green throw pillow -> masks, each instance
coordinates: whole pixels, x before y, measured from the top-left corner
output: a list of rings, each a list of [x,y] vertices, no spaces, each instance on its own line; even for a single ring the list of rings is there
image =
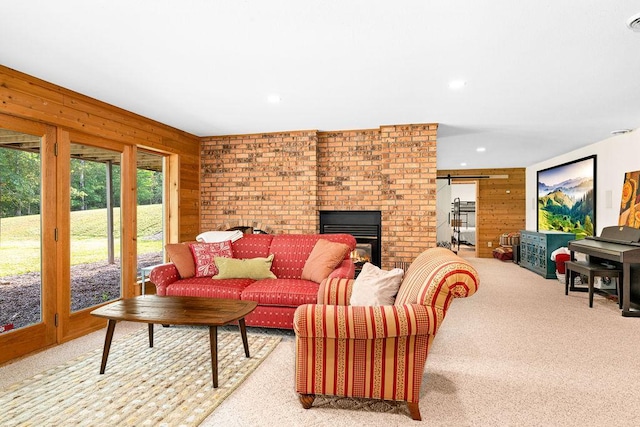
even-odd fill
[[[214,260],[219,272],[218,274],[213,276],[213,279],[223,279],[248,278],[257,280],[270,278],[275,279],[277,278],[270,270],[274,255],[273,253],[269,257],[265,258],[239,259],[220,257],[215,257]]]

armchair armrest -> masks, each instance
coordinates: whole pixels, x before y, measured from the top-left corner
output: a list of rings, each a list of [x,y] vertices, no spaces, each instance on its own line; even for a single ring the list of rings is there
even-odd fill
[[[366,340],[406,336],[435,335],[441,318],[436,307],[413,304],[381,306],[351,306],[312,304],[307,304],[299,306],[295,311],[293,324],[295,333],[298,338],[361,339]]]
[[[354,279],[340,278],[331,278],[331,277],[322,281],[319,287],[317,301],[318,304],[336,305],[349,305],[349,303],[353,287]]]
[[[178,271],[174,263],[168,263],[158,266],[152,270],[149,276],[149,280],[156,286],[156,294],[162,296],[166,295],[166,290],[167,286],[176,281],[180,278]]]
[[[328,278],[346,278],[353,279],[355,276],[355,265],[351,259],[346,259],[348,260],[343,260],[341,264],[336,267],[333,272],[329,274]]]

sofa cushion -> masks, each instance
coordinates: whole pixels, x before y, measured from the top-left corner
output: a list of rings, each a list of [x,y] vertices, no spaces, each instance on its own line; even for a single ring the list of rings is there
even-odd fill
[[[345,257],[350,251],[349,245],[341,243],[333,242],[323,239],[319,239],[314,246],[306,261],[300,277],[306,280],[311,280],[319,283],[323,280],[328,277],[331,272],[343,261]]]
[[[195,277],[203,277],[212,276],[219,273],[214,261],[214,257],[233,257],[231,241],[224,241],[226,242],[204,243],[194,243],[189,245],[195,262]]]
[[[372,264],[367,262],[363,266],[361,271],[353,284],[353,288],[350,300],[350,305],[355,306],[367,306],[392,305],[401,283],[404,272],[401,268],[396,268],[389,271],[383,270]]]
[[[277,278],[270,270],[274,255],[272,254],[268,257],[264,258],[238,259],[222,257],[214,257],[215,263],[218,270],[218,274],[213,276],[213,279],[247,278],[256,280],[269,278],[273,279]]]
[[[232,243],[232,250],[235,258],[248,258],[267,257],[270,253],[269,251],[273,237],[273,235],[263,234],[246,234],[240,239]]]
[[[300,279],[282,279],[265,279],[256,281],[245,288],[242,293],[242,299],[257,301],[259,305],[267,305],[296,307],[302,304],[316,303],[319,284],[314,282]]]
[[[305,262],[319,238],[319,235],[301,235],[284,234],[280,235],[275,235],[271,244],[270,250],[275,256],[272,266],[272,270],[278,278],[283,278],[300,279]]]
[[[169,258],[175,265],[181,278],[189,278],[195,276],[195,264],[193,256],[188,243],[179,243],[175,244],[169,244],[165,245],[165,249]]]
[[[214,281],[209,277],[204,277],[198,278],[194,277],[192,278],[180,280],[169,285],[166,289],[166,295],[175,296],[186,296],[216,298],[240,299],[242,291],[255,280],[249,279],[226,279]]]
[[[275,254],[272,270],[278,278],[285,278],[300,279],[305,263],[318,240],[322,238],[329,241],[343,243],[350,247],[351,251],[355,248],[356,242],[354,236],[347,234],[284,234],[280,235],[274,235],[271,244],[269,253]],[[345,259],[348,259],[348,253]]]

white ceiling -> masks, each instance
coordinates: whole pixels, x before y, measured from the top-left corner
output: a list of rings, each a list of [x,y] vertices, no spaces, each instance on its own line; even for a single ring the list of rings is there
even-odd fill
[[[329,130],[375,128],[383,124],[438,123],[438,169],[456,169],[497,167],[524,167],[610,137],[611,130],[640,127],[640,35],[625,27],[626,19],[640,12],[638,0],[342,0],[247,0],[225,1],[199,0],[3,0],[0,6],[0,64],[40,78],[200,136],[310,129]],[[462,90],[450,90],[448,83],[463,78],[467,84]],[[278,94],[283,100],[275,105],[266,101],[270,94]],[[484,153],[475,152],[482,145]]]

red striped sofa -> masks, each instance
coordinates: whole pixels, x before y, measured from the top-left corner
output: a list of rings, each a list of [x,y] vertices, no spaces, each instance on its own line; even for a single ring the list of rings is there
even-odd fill
[[[150,275],[150,281],[155,284],[157,295],[188,296],[253,300],[258,302],[257,308],[245,318],[246,325],[274,328],[292,329],[295,309],[302,304],[317,302],[319,283],[301,279],[302,271],[306,261],[318,240],[323,239],[348,245],[351,250],[355,249],[356,242],[354,236],[347,234],[284,234],[280,235],[258,234],[248,234],[232,243],[233,257],[243,259],[274,256],[271,268],[277,279],[214,279],[207,277],[180,278],[177,268],[173,263],[164,264],[153,269]],[[343,261],[328,277],[354,278],[355,269],[348,252]]]
[[[453,298],[470,296],[477,290],[479,279],[476,270],[467,262],[446,248],[431,248],[419,255],[406,271],[393,306],[349,306],[354,280],[336,278],[325,281],[319,290],[318,303],[301,305],[295,312],[294,325],[296,348],[295,385],[304,409],[310,408],[316,395],[330,395],[402,401],[406,401],[412,418],[420,421],[419,396],[427,355],[434,337],[445,316]]]

